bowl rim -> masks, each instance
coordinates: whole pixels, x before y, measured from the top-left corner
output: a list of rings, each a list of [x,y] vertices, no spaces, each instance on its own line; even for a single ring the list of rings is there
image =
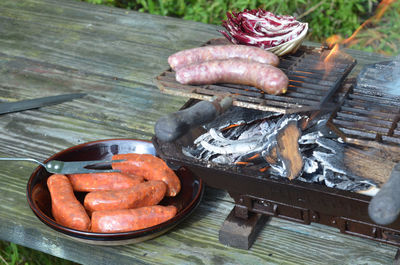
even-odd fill
[[[43,166],[39,165],[31,174],[27,183],[26,193],[28,204],[35,215],[45,224],[51,228],[68,236],[98,241],[114,241],[137,238],[138,237],[145,237],[153,233],[158,234],[162,229],[167,231],[188,217],[199,205],[204,194],[204,189],[205,185],[202,179],[195,175],[194,173],[190,172],[198,183],[198,190],[194,197],[187,206],[180,211],[172,218],[160,224],[150,227],[138,230],[125,232],[109,233],[101,233],[77,230],[60,225],[48,216],[38,207],[36,205],[32,198],[33,182],[40,170],[45,170]],[[67,153],[72,151],[89,145],[98,144],[104,142],[120,141],[139,142],[149,144],[154,147],[151,141],[138,139],[124,138],[114,138],[110,139],[107,139],[91,141],[79,144],[62,150],[54,154],[45,160],[44,163],[52,160],[63,153]],[[187,170],[184,166],[180,168]]]

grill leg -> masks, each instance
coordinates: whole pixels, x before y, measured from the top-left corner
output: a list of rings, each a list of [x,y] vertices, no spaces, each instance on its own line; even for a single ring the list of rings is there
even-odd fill
[[[229,215],[225,220],[219,232],[219,239],[220,243],[230,246],[242,249],[249,249],[254,242],[258,234],[261,230],[270,217],[265,215],[253,213],[249,212],[247,219],[240,218],[235,216],[235,208],[233,208]]]

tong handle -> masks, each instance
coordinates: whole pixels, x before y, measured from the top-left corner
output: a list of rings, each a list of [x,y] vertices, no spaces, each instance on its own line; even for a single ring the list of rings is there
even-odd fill
[[[44,167],[49,173],[60,174],[90,173],[119,172],[119,170],[107,169],[90,169],[85,167],[94,166],[104,163],[102,164],[112,165],[109,163],[120,162],[124,161],[124,159],[120,160],[111,160],[113,161],[108,160],[100,161],[96,160],[92,161],[79,161],[67,162],[56,160],[52,160],[45,164],[35,159],[30,158],[6,157],[0,157],[0,161],[24,161],[33,162],[38,164]]]
[[[60,161],[53,160],[46,164],[43,163],[35,159],[31,158],[11,157],[0,157],[0,161],[24,161],[33,162],[38,164],[42,166],[50,173],[62,173],[63,165],[64,167],[64,162]]]
[[[35,159],[30,158],[26,158],[10,157],[0,157],[0,161],[24,161],[33,162],[38,164],[44,167],[45,167],[47,166],[43,163]]]
[[[105,160],[101,161],[97,160],[89,161],[74,161],[70,162],[70,161],[66,162],[55,160],[50,161],[44,165],[47,171],[51,173],[62,174],[66,174],[87,173],[99,173],[116,172],[120,172],[119,170],[109,169],[95,169],[87,168],[91,166],[94,167],[98,165],[104,164],[111,167],[111,163],[124,161],[124,159],[121,160]]]

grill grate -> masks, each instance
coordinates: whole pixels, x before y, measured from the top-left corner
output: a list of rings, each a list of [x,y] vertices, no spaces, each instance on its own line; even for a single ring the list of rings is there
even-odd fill
[[[385,80],[378,80],[380,69],[385,72],[391,72],[390,65],[383,63],[370,65],[365,67],[359,76],[356,84],[345,99],[341,107],[333,117],[332,122],[338,129],[346,135],[346,138],[352,138],[370,141],[376,141],[383,144],[394,145],[400,144],[400,129],[399,125],[400,119],[400,100],[399,96],[389,94],[385,91],[389,90],[383,85]]]
[[[171,68],[155,78],[159,89],[168,94],[182,96],[202,100],[211,100],[216,96],[225,96],[229,95],[233,97],[233,105],[236,106],[281,113],[285,114],[295,112],[304,108],[311,107],[317,109],[321,106],[329,101],[356,63],[354,59],[349,57],[337,58],[331,62],[323,63],[330,50],[301,46],[297,52],[293,54],[285,56],[281,58],[279,67],[288,76],[290,81],[287,94],[281,95],[269,95],[256,88],[249,86],[228,84],[208,85],[196,86],[179,84],[175,79],[175,73]],[[221,39],[217,39],[208,42],[206,45],[212,45],[223,44],[227,40]]]

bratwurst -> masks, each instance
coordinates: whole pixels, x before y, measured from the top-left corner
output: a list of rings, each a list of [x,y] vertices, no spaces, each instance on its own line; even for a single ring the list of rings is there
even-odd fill
[[[289,84],[289,80],[283,71],[278,68],[271,65],[254,62],[242,59],[228,59],[226,60],[217,60],[191,65],[178,69],[176,73],[176,79],[179,83],[184,84],[203,85],[219,83],[226,83],[248,85],[255,87],[269,94],[275,95],[285,93]]]
[[[113,160],[124,160],[124,161],[112,163],[112,168],[115,170],[120,170],[121,173],[128,174],[133,174],[142,177],[147,180],[159,180],[164,181],[167,185],[167,189],[166,196],[174,196],[178,194],[181,188],[181,184],[179,179],[173,170],[169,168],[167,164],[161,159],[153,155],[149,154],[143,154],[130,153],[126,154],[117,154],[112,157]]]
[[[151,206],[159,203],[163,199],[166,192],[167,188],[166,184],[162,181],[156,180],[152,180],[154,181],[149,181],[138,184],[133,187],[125,189],[114,190],[104,191],[94,191],[89,193],[85,196],[84,203],[85,208],[90,212],[102,210],[120,209],[137,208],[147,206]]]
[[[47,183],[51,198],[51,202],[52,212],[54,218],[58,223],[62,225],[70,228],[84,231],[88,231],[90,228],[90,219],[85,210],[83,206],[76,198],[74,194],[72,186],[68,178],[64,175],[58,174],[54,174],[48,178]]]
[[[177,209],[174,205],[167,206],[155,205],[133,209],[113,210],[99,211],[95,211],[92,216],[92,232],[110,233],[117,232],[124,232],[142,229],[162,223],[174,217],[177,213]]]
[[[74,191],[87,192],[97,191],[104,190],[114,190],[130,188],[140,183],[144,182],[144,178],[139,176],[123,174],[119,172],[101,172],[97,173],[92,173],[72,174],[68,175],[70,181],[74,190]]]
[[[256,47],[252,46],[240,45],[211,45],[207,46],[189,49],[178,52],[172,55],[167,59],[172,69],[177,70],[188,65],[200,63],[213,60],[218,60],[234,58],[239,58],[275,66],[279,65],[279,58],[274,54],[261,48]]]

